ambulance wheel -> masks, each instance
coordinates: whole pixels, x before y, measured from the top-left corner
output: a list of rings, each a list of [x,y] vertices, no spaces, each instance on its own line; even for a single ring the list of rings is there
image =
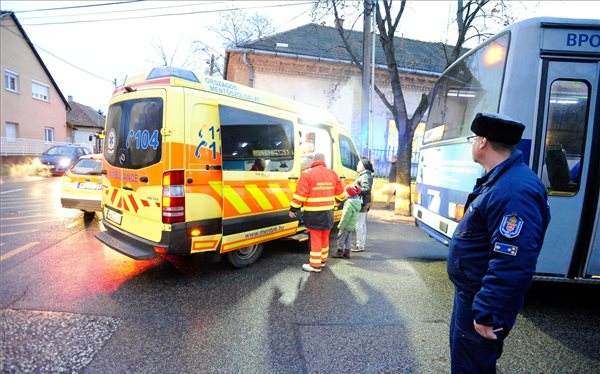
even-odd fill
[[[257,261],[261,254],[263,249],[263,244],[256,244],[247,247],[241,248],[237,250],[233,251],[227,253],[227,258],[230,264],[235,267],[240,268],[246,267],[252,264]]]

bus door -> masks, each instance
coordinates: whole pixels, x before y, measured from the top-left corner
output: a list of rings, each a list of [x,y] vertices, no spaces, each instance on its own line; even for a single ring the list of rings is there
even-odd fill
[[[538,115],[541,125],[537,128],[542,129],[536,136],[538,164],[542,179],[547,188],[552,218],[546,234],[544,244],[538,260],[536,272],[538,276],[554,276],[576,278],[600,274],[600,233],[598,233],[599,210],[600,150],[600,117],[596,106],[598,102],[599,63],[595,61],[573,62],[575,61],[546,60],[542,74],[545,79],[541,83],[540,107]]]

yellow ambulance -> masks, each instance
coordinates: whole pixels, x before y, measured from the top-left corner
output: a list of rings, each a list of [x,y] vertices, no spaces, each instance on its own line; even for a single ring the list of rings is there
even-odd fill
[[[199,253],[211,253],[225,256],[234,267],[243,267],[254,263],[261,254],[263,243],[282,238],[299,237],[305,229],[298,220],[289,219],[288,212],[291,198],[302,169],[315,152],[325,153],[327,165],[337,172],[344,184],[353,183],[357,176],[356,168],[359,157],[349,134],[337,121],[333,115],[321,109],[241,85],[173,67],[159,67],[147,74],[130,78],[113,92],[106,119],[102,186],[103,230],[95,236],[109,247],[134,259],[151,259],[163,254],[185,255]],[[342,212],[336,212],[337,221]]]

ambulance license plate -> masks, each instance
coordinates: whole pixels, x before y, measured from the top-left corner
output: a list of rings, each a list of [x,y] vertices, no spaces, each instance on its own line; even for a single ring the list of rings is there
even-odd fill
[[[121,225],[122,218],[122,214],[108,208],[106,210],[106,219],[110,221],[117,224],[117,225]]]
[[[80,189],[91,190],[101,190],[101,185],[100,183],[86,182],[80,182],[78,185],[79,190]]]

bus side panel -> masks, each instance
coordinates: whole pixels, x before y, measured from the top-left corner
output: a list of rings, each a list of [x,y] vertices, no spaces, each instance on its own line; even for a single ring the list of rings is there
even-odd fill
[[[587,263],[586,276],[593,276],[600,277],[600,230],[598,230],[598,226],[600,223],[600,209],[597,209],[596,214],[594,227],[595,227],[591,250]]]

